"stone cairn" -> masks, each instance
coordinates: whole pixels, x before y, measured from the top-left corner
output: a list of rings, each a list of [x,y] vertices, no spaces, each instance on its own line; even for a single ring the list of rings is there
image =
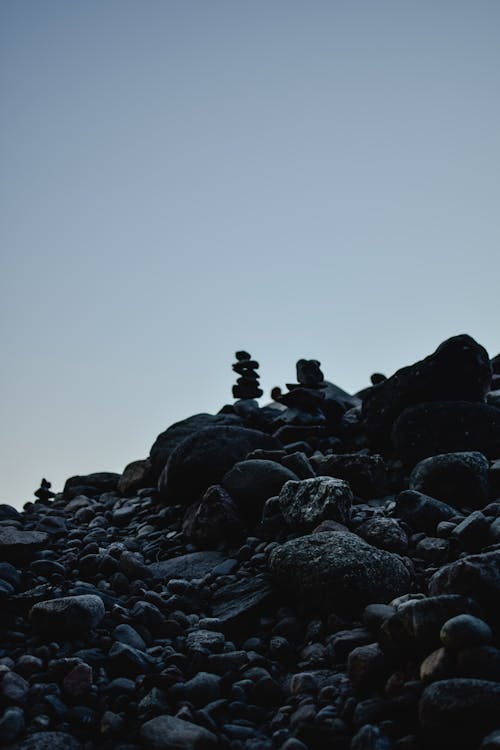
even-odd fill
[[[235,353],[236,361],[231,368],[239,375],[237,382],[232,389],[234,399],[247,400],[256,399],[263,395],[263,391],[259,387],[259,376],[257,372],[259,367],[259,363],[251,358],[250,354],[244,351],[239,351]]]
[[[43,503],[47,503],[55,497],[55,493],[50,490],[52,484],[42,477],[40,488],[34,492],[35,497],[37,497],[39,502]]]

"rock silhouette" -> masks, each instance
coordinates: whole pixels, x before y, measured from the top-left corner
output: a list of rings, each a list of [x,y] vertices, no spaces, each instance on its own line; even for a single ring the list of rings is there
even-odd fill
[[[318,359],[298,359],[295,382],[273,388],[271,403],[261,405],[257,362],[245,351],[236,352],[234,399],[216,414],[196,414],[161,430],[146,457],[128,462],[122,474],[103,472],[70,477],[58,494],[45,479],[21,512],[6,504],[0,506],[0,746],[13,750],[205,750],[422,750],[453,747],[468,750],[499,748],[500,666],[500,400],[500,355],[490,361],[486,350],[467,335],[451,337],[426,358],[387,377],[376,372],[355,396],[326,379]]]

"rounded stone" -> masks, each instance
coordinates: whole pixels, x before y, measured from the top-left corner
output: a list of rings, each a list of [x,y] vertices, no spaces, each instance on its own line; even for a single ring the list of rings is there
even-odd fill
[[[493,635],[491,629],[487,623],[480,619],[469,614],[460,614],[446,621],[443,626],[440,632],[441,641],[445,646],[455,649],[467,648],[476,646],[487,645],[492,641]]]

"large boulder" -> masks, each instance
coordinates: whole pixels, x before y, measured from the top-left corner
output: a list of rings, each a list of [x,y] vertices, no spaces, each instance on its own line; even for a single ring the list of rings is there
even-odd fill
[[[183,520],[182,530],[187,539],[201,547],[212,547],[224,540],[236,541],[240,538],[243,527],[242,521],[235,503],[228,493],[221,486],[215,485],[208,488],[201,500],[195,503],[188,508]]]
[[[492,371],[487,351],[468,335],[459,335],[444,341],[435,352],[423,360],[399,370],[391,377],[370,389],[363,398],[362,415],[370,445],[375,449],[389,450],[392,424],[406,408],[420,403],[449,400],[479,402],[483,401],[490,388]]]
[[[47,533],[39,531],[22,531],[12,526],[0,527],[0,562],[22,563],[31,560],[35,555],[47,542],[49,538]]]
[[[422,460],[415,466],[410,475],[409,484],[410,489],[422,492],[456,507],[482,507],[487,503],[489,496],[489,463],[483,454],[476,452],[457,452],[433,456]]]
[[[462,594],[476,599],[487,611],[489,607],[496,617],[500,595],[500,549],[484,553],[466,556],[439,569],[432,577],[429,584],[429,593],[433,595],[449,593]]]
[[[189,504],[197,501],[210,485],[219,484],[224,474],[251,451],[260,448],[272,451],[281,447],[280,443],[274,438],[259,431],[236,426],[226,426],[222,425],[203,429],[188,437],[173,450],[167,464],[160,477],[158,487],[161,499],[169,504]]]
[[[498,726],[498,715],[500,711],[500,684],[496,682],[466,678],[459,678],[438,681],[427,687],[422,694],[419,707],[419,717],[424,738],[431,747],[444,748],[475,748],[486,734]]]
[[[403,411],[393,425],[392,440],[395,455],[410,467],[422,459],[439,454],[464,451],[477,451],[484,454],[487,458],[494,459],[500,457],[500,409],[487,404],[462,401],[443,401],[431,403],[423,403]]]
[[[35,628],[46,634],[56,633],[69,636],[86,634],[100,623],[105,614],[104,604],[99,596],[90,594],[70,596],[38,602],[31,609],[29,617]]]
[[[261,459],[251,459],[236,463],[224,476],[222,480],[222,485],[235,501],[243,517],[250,520],[259,520],[265,501],[270,497],[278,495],[283,485],[291,480],[297,480],[296,473],[274,461]]]
[[[88,497],[95,497],[105,492],[116,491],[121,475],[113,472],[98,472],[86,475],[77,475],[67,479],[64,487],[63,494],[65,499],[72,499],[79,495],[84,495]]]
[[[352,453],[350,454],[334,454],[313,458],[312,462],[318,474],[322,476],[328,476],[344,480],[348,482],[354,494],[364,498],[371,498],[383,495],[387,485],[387,467],[381,455],[368,455],[360,453]]]
[[[150,458],[133,461],[128,464],[125,468],[118,482],[117,487],[118,491],[123,495],[131,495],[141,488],[154,486],[157,478],[154,478]]]
[[[220,414],[214,415],[206,413],[199,413],[173,424],[163,432],[159,434],[151,448],[149,457],[151,464],[151,469],[154,482],[156,482],[165,467],[170,455],[179,444],[188,437],[196,433],[209,427],[224,425],[241,425],[242,421],[238,416],[229,414]]]
[[[415,490],[405,490],[398,495],[392,510],[392,515],[402,520],[410,526],[414,532],[424,532],[433,535],[436,530],[437,525],[442,521],[450,520],[457,512],[453,507],[434,498]]]
[[[380,602],[384,603],[407,592],[410,584],[410,573],[403,561],[396,555],[373,547],[354,534],[347,532],[319,532],[289,541],[273,550],[269,560],[271,574],[280,588],[286,590],[300,602],[306,603],[318,609],[328,609],[339,612],[358,612],[369,603]]]
[[[348,483],[340,479],[322,476],[298,481],[289,481],[282,488],[278,498],[278,502],[283,516],[287,524],[295,530],[306,531],[313,529],[324,520],[333,520],[344,524],[348,522],[350,518],[353,496]]]

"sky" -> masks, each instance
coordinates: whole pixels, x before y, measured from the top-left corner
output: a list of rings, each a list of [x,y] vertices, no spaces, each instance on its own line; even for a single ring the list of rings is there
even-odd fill
[[[500,3],[493,0],[88,0],[2,0],[0,7],[0,344],[0,501],[22,507],[45,476],[59,492],[68,476],[99,471],[122,471],[127,462],[147,456],[156,435],[173,422],[201,411],[214,413],[231,400],[233,352],[244,348],[260,361],[263,390],[295,380],[295,361],[302,357],[319,359],[326,377],[351,392],[366,386],[373,371],[388,373],[427,355],[451,334],[470,333],[494,355],[500,351],[500,229]]]

